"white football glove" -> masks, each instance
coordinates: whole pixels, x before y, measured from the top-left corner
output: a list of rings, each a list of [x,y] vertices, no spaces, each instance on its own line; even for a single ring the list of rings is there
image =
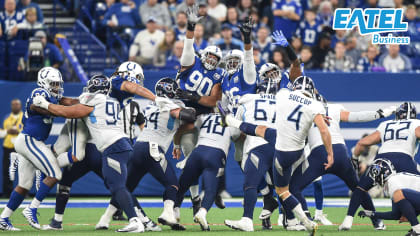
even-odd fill
[[[188,22],[195,24],[203,17],[201,16],[200,18],[198,15],[198,9],[197,5],[192,5],[194,6],[189,6],[186,11]]]
[[[378,110],[378,112],[381,116],[386,117],[388,117],[395,113],[397,107],[395,106],[391,106],[383,109]]]
[[[40,95],[39,95],[33,98],[33,104],[38,107],[40,107],[44,109],[48,110],[48,107],[50,103],[46,100],[44,96]]]

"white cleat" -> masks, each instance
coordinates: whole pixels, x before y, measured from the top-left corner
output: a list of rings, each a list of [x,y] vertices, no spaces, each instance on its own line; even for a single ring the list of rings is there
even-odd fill
[[[224,221],[225,225],[233,229],[243,231],[249,232],[253,232],[254,230],[253,224],[253,220],[247,217],[242,217],[241,220],[236,221],[230,220],[226,220]]]
[[[0,229],[6,231],[20,231],[20,229],[14,227],[9,219],[10,218],[0,218]]]
[[[263,220],[271,217],[272,213],[272,212],[266,209],[263,209],[260,214],[259,217],[260,220]]]
[[[203,231],[210,231],[210,229],[206,218],[207,210],[204,208],[200,208],[200,209],[194,217],[194,221],[199,223]]]
[[[334,225],[333,224],[331,221],[327,219],[327,215],[322,213],[322,211],[320,212],[316,211],[315,213],[314,220],[319,222],[326,226]]]
[[[174,202],[170,200],[165,200],[164,203],[164,208],[162,213],[159,217],[157,221],[163,225],[166,225],[171,226],[177,223],[177,220],[175,216],[174,209]]]
[[[104,214],[105,215],[102,215],[98,223],[96,224],[95,229],[96,230],[108,230],[109,228],[110,219]]]
[[[308,219],[306,221],[305,219],[304,225],[307,231],[311,233],[308,235],[315,235],[316,231],[317,231],[318,227],[317,223]]]
[[[116,230],[116,232],[134,233],[141,233],[145,231],[145,229],[143,223],[137,218],[139,217],[134,217],[129,220],[129,224],[123,228],[121,229]]]
[[[143,223],[144,227],[145,227],[145,231],[155,232],[159,232],[162,231],[161,227],[156,224],[156,223],[151,220],[150,220],[147,222]]]
[[[295,218],[291,220],[287,220],[287,221],[286,225],[287,223],[286,230],[289,231],[305,231],[306,229],[304,225],[300,224],[298,220]]]
[[[38,221],[37,216],[37,210],[36,208],[32,208],[26,207],[22,212],[23,215],[26,219],[30,225],[32,227],[39,230],[41,229],[41,227]]]
[[[347,231],[351,229],[353,221],[353,217],[347,215],[340,226],[339,227],[339,231]]]

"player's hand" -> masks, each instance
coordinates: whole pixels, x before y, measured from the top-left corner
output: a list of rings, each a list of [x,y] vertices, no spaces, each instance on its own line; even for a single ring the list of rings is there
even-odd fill
[[[189,6],[186,11],[188,23],[191,23],[195,25],[202,17],[203,16],[198,16],[198,6],[196,5],[192,5],[194,6]]]
[[[395,113],[397,107],[395,106],[391,106],[383,109],[380,109],[377,111],[381,118],[389,117],[390,116]]]
[[[289,44],[287,40],[283,34],[281,30],[278,30],[273,32],[272,36],[271,36],[274,41],[272,44],[277,45],[284,47],[287,47]]]
[[[176,91],[176,96],[178,99],[185,100],[194,101],[192,102],[197,102],[199,101],[201,97],[197,94],[189,91],[183,90],[178,88]]]
[[[181,149],[178,147],[174,147],[173,149],[172,156],[173,154],[173,159],[175,159],[179,160],[181,156]]]
[[[330,124],[330,120],[332,120],[332,118],[328,116],[324,116],[324,120],[327,125],[329,126]]]
[[[334,162],[334,160],[333,155],[328,155],[327,158],[327,163],[324,163],[325,169],[326,170],[332,167],[332,166]]]
[[[40,107],[44,109],[48,110],[48,107],[50,103],[46,100],[44,96],[40,95],[33,97],[33,104],[38,107]]]
[[[251,42],[251,35],[254,23],[252,17],[247,17],[244,22],[245,23],[241,24],[239,28],[244,38],[244,43],[246,44],[250,44]]]

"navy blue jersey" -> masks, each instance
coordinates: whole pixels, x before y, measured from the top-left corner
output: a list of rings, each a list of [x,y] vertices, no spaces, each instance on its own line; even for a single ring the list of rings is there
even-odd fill
[[[311,25],[306,20],[302,22],[301,22],[298,29],[296,33],[301,39],[304,45],[313,46],[317,43],[317,38],[322,29],[321,23],[315,20],[315,24]]]
[[[195,55],[195,63],[191,67],[184,71],[177,74],[177,82],[180,89],[192,92],[197,94],[200,96],[210,96],[212,88],[217,84],[221,83],[222,79],[226,73],[222,68],[217,68],[214,70],[209,70],[205,69],[201,62],[199,57]],[[186,106],[196,108],[197,113],[201,114],[206,113],[211,113],[212,108],[207,107],[201,105],[197,103],[192,103],[187,101],[185,104]]]
[[[119,75],[116,76],[111,78],[111,91],[109,95],[111,97],[115,98],[119,101],[121,109],[131,101],[134,95],[128,92],[124,91],[121,90],[122,83],[125,81],[133,82],[139,84],[138,80],[132,78],[128,76],[123,77]]]
[[[232,105],[235,112],[236,108],[236,104],[239,102],[240,97],[246,94],[254,94],[256,91],[256,82],[252,83],[254,84],[249,84],[245,81],[243,73],[243,66],[241,66],[241,68],[236,72],[232,75],[227,74],[223,77],[222,86],[222,92],[228,97],[230,105]]]
[[[37,112],[31,110],[30,107],[33,103],[33,98],[37,96],[44,96],[49,103],[56,104],[59,102],[53,97],[52,97],[48,91],[42,88],[37,88],[32,91],[31,96],[27,99],[26,104],[25,113],[22,122],[24,126],[22,133],[26,134],[40,141],[44,141],[48,138],[53,122],[53,116],[43,115]]]

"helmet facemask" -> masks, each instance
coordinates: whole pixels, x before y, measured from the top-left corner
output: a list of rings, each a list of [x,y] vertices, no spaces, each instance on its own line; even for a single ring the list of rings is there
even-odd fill
[[[216,55],[212,53],[208,52],[206,52],[202,61],[204,67],[208,70],[212,70],[216,69],[217,65],[219,64],[220,58]]]
[[[229,57],[226,61],[226,68],[227,72],[231,75],[235,73],[240,67],[242,65],[242,61],[240,57],[235,56],[233,57]]]
[[[60,100],[62,97],[64,92],[63,85],[63,81],[54,81],[48,80],[48,89],[49,93],[55,97]]]

